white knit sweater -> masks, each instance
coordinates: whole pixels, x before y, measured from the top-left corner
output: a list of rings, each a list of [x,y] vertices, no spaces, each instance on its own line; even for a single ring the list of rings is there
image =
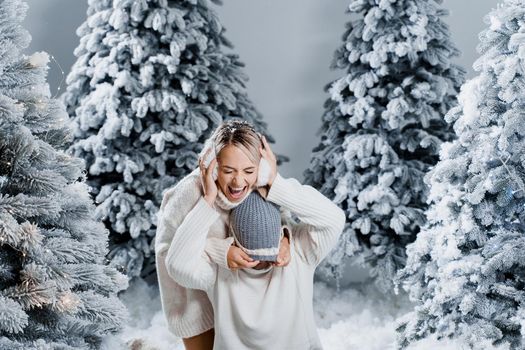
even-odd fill
[[[176,282],[167,274],[165,261],[168,249],[177,230],[187,215],[203,195],[200,179],[200,169],[196,168],[195,170],[179,181],[176,185],[165,192],[158,215],[158,222],[155,240],[156,267],[162,307],[170,331],[178,337],[188,338],[202,333],[213,328],[213,310],[208,297],[203,291],[183,287]],[[227,226],[230,209],[239,204],[230,202],[220,191],[215,203],[216,212],[220,215],[209,228],[207,237],[204,257],[225,269],[229,269],[227,263],[227,253],[233,241],[233,237],[227,237]]]
[[[313,314],[313,276],[315,268],[333,247],[342,231],[345,223],[345,215],[342,210],[311,186],[301,184],[293,178],[285,179],[278,173],[268,193],[267,199],[295,213],[300,220],[299,224],[291,225],[291,263],[283,268],[270,267],[264,270],[246,269],[234,273],[212,262],[205,253],[207,233],[221,216],[220,212],[213,208],[201,197],[178,227],[165,259],[167,274],[184,287],[206,291],[214,310],[215,336],[214,349],[294,349],[301,350],[322,348],[318,337]]]

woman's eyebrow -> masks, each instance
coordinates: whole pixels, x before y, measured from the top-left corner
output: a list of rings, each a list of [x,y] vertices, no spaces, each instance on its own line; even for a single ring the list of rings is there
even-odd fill
[[[222,167],[231,169],[233,170],[237,170],[233,167],[231,167],[229,166],[225,165]],[[249,166],[251,167],[244,168],[244,170],[253,169],[256,167],[254,166]]]

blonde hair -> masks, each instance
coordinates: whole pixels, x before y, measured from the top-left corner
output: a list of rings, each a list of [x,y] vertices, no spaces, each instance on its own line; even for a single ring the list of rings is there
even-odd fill
[[[229,119],[217,127],[210,139],[213,145],[207,145],[215,148],[215,154],[217,157],[222,149],[229,145],[232,145],[242,149],[253,163],[258,165],[261,157],[259,149],[262,145],[261,138],[250,123],[244,120],[236,119]],[[205,144],[205,149],[207,148]]]

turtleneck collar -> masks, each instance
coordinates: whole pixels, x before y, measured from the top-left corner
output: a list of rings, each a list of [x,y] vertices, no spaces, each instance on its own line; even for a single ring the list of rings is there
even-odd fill
[[[219,207],[225,210],[230,210],[234,208],[244,201],[252,191],[254,189],[248,189],[247,193],[240,201],[236,202],[231,202],[224,194],[221,189],[218,189],[218,193],[214,203]]]
[[[238,205],[243,202],[246,197],[253,191],[253,188],[249,189],[248,189],[247,193],[243,199],[238,202],[231,202],[224,194],[220,188],[218,188],[218,194],[214,202],[214,204],[224,210],[230,210],[234,208]],[[197,167],[191,172],[197,176],[200,176],[200,169]],[[200,185],[200,180],[199,183]]]

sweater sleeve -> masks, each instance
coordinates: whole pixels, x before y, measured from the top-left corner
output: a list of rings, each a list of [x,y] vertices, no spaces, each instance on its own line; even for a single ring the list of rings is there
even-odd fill
[[[219,217],[219,213],[215,210],[205,201],[204,197],[200,197],[196,205],[185,217],[182,223],[178,228],[176,232],[166,255],[166,270],[171,277],[182,286],[189,288],[206,290],[214,284],[216,276],[217,266],[207,259],[205,254],[206,238],[210,227]]]
[[[167,279],[174,280],[171,275],[171,271],[167,270],[167,252],[173,242],[174,237],[189,213],[196,205],[198,201],[202,196],[196,183],[196,181],[191,175],[178,182],[177,185],[165,192],[163,198],[158,215],[158,219],[157,230],[155,240],[155,249],[157,269],[160,290],[164,289],[165,294],[169,294],[171,285]],[[223,246],[224,251],[221,255],[219,244],[215,244],[214,254],[209,254],[213,262],[213,257],[221,261],[226,261],[226,246],[228,243],[228,239],[221,240],[226,242]],[[214,238],[215,242],[222,239]],[[208,258],[205,254],[201,258]]]
[[[317,266],[320,262],[330,251],[333,248],[344,228],[346,217],[344,211],[314,188],[308,185],[303,185],[293,178],[284,178],[278,173],[268,193],[267,200],[271,201],[287,209],[296,214],[301,223],[293,225],[291,234],[295,249],[306,262],[311,265]]]
[[[208,255],[212,262],[216,263],[219,267],[230,270],[227,260],[227,254],[229,249],[232,245],[234,241],[233,237],[220,238],[216,237],[207,237],[206,242],[205,253]]]
[[[168,250],[174,235],[184,218],[196,204],[198,200],[202,195],[194,178],[191,175],[186,178],[181,180],[177,185],[165,192],[160,208],[158,216],[158,223],[155,241],[155,251],[157,256],[162,253]],[[208,236],[207,238],[205,251],[211,260],[222,268],[229,269],[227,261],[227,253],[233,242],[233,237],[214,237]]]

